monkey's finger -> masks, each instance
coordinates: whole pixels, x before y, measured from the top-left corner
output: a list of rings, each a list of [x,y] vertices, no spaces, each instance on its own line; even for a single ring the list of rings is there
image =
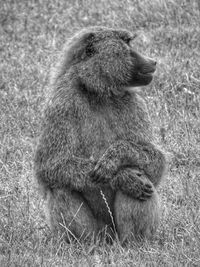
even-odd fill
[[[142,192],[142,196],[141,194],[142,197],[147,199],[151,197],[152,195],[152,193],[146,192]]]
[[[150,191],[144,190],[143,191],[142,193],[147,196],[152,196],[152,195],[154,191]]]
[[[90,175],[91,179],[95,176],[95,174],[94,170],[93,170],[89,172],[89,177]]]
[[[154,192],[153,188],[150,188],[144,187],[144,192],[151,194]]]
[[[93,176],[95,180],[97,177],[97,180],[100,172],[99,170],[100,168],[99,167],[95,167],[92,171],[92,178]]]
[[[101,183],[104,184],[108,184],[108,180],[104,177],[103,179],[102,177]]]
[[[106,184],[106,183],[105,179],[103,179],[97,182],[94,182],[95,185],[102,185]]]
[[[99,179],[98,175],[96,174],[94,174],[91,178],[92,182],[97,183]]]
[[[98,180],[95,181],[96,184],[107,184],[108,182],[108,181],[105,176],[103,176],[99,175]]]
[[[101,168],[99,164],[98,164],[94,167],[93,171],[94,173],[99,172],[97,171]]]
[[[143,202],[148,200],[149,199],[143,196],[140,196],[138,199],[138,200]]]
[[[90,176],[92,180],[94,180],[98,179],[98,174],[97,170],[93,169],[90,173]]]
[[[145,184],[146,187],[151,188],[152,188],[152,185],[147,183],[148,184]]]
[[[143,194],[142,198],[143,196],[143,198],[148,199],[153,195],[151,194]]]
[[[102,184],[106,184],[107,183],[107,179],[105,177],[101,177],[101,179],[99,179],[97,183]]]
[[[142,197],[138,198],[138,200],[143,202],[148,200],[149,198],[144,197],[140,196]]]
[[[99,174],[95,174],[92,178],[92,182],[96,184],[101,183],[102,183],[103,179],[104,181],[103,176],[102,178]]]

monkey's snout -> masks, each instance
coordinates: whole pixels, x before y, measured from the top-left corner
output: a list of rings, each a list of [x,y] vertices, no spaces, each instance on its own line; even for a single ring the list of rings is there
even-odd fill
[[[153,59],[149,58],[147,58],[147,65],[150,69],[151,67],[153,71],[154,70],[155,71],[157,63],[157,61]]]
[[[142,71],[143,73],[144,74],[153,74],[156,70],[157,61],[149,58],[147,59],[147,63],[144,67]]]
[[[141,68],[139,72],[142,74],[153,74],[156,70],[156,61],[155,63],[146,65],[145,67]]]

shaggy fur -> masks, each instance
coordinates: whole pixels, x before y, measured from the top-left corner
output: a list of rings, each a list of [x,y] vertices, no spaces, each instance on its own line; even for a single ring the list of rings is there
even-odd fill
[[[69,40],[53,73],[51,79],[52,94],[46,108],[43,127],[35,158],[35,172],[39,186],[43,189],[47,204],[47,215],[52,231],[61,231],[66,234],[68,239],[72,237],[80,241],[92,236],[96,236],[106,228],[110,235],[112,235],[113,225],[110,214],[102,196],[102,192],[112,213],[120,240],[125,243],[131,237],[137,240],[144,237],[150,238],[157,228],[159,217],[159,201],[156,188],[163,176],[166,164],[164,154],[153,144],[152,127],[144,101],[138,93],[131,91],[129,87],[142,86],[150,83],[157,64],[154,60],[144,57],[135,52],[131,44],[133,36],[125,30],[118,30],[100,27],[94,27],[82,31]]]

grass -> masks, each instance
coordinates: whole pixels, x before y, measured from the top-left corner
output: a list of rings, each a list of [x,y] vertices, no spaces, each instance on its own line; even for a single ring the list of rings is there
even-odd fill
[[[155,1],[141,0],[101,0],[95,1],[89,0],[77,1],[51,0],[47,1],[37,0],[23,1],[11,0],[0,0],[0,162],[0,266],[161,266],[200,266],[200,154],[200,43],[199,39],[200,33],[200,6],[199,1],[185,0]],[[117,242],[110,247],[105,244],[101,246],[92,244],[81,247],[75,244],[67,245],[62,243],[59,239],[54,240],[45,222],[43,211],[43,203],[37,191],[33,175],[33,155],[37,137],[40,131],[40,124],[45,97],[48,93],[47,86],[49,70],[56,58],[59,50],[71,34],[84,27],[93,25],[101,25],[126,28],[138,32],[136,46],[140,52],[158,59],[158,68],[154,81],[149,87],[144,89],[157,140],[168,153],[170,158],[169,171],[159,190],[162,198],[162,221],[155,239],[151,244],[147,242],[141,247],[131,245],[126,249],[121,247]]]

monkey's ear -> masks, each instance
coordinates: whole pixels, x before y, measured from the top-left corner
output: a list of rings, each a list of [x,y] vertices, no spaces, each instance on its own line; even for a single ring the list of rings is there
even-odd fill
[[[86,33],[80,37],[78,36],[69,48],[68,53],[68,59],[67,59],[69,66],[70,64],[71,66],[72,62],[77,63],[83,61],[81,60],[86,60],[93,55],[95,51],[94,47],[93,43],[94,45],[95,34],[91,32],[87,32],[89,33]]]

